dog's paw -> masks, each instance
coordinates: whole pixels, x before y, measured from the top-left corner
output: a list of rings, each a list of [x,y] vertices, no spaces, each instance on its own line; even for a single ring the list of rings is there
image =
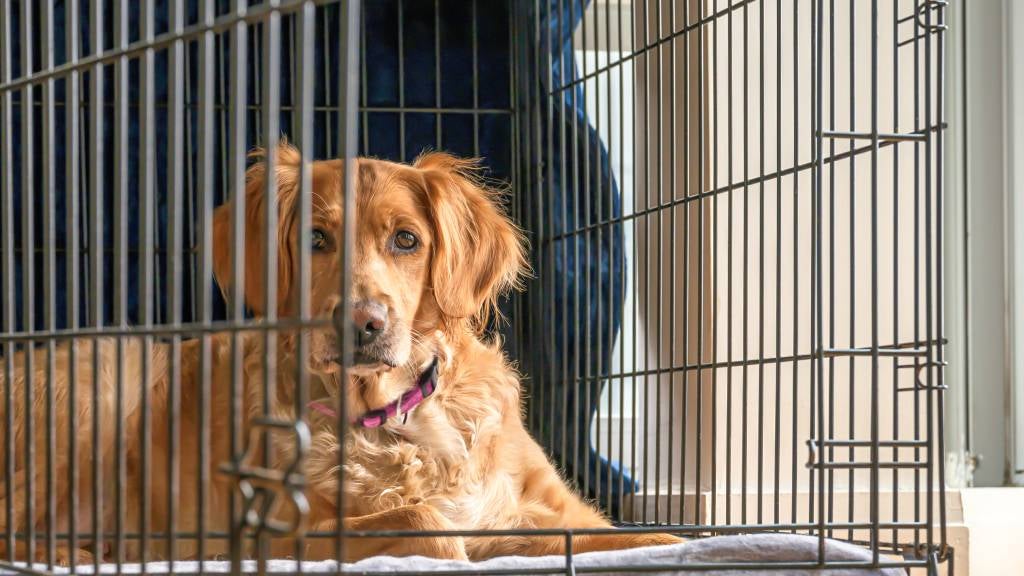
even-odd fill
[[[86,565],[92,565],[95,561],[94,555],[88,551],[83,549],[77,549],[73,550],[67,547],[56,547],[54,560],[55,566],[66,567],[72,566],[72,559],[75,565],[79,566]],[[37,553],[37,561],[46,563],[45,552],[41,554]]]
[[[423,548],[424,555],[438,559],[447,560],[455,560],[468,561],[468,556],[463,538],[459,537],[438,537],[429,539],[432,541]]]
[[[468,560],[464,538],[456,536],[430,537],[407,539],[399,544],[403,553],[395,555],[418,555],[447,560]],[[447,518],[435,507],[424,503],[405,507],[404,513],[408,518],[408,526],[428,531],[443,530],[451,530],[455,528]]]
[[[676,544],[685,542],[685,539],[670,534],[658,533],[654,533],[650,534],[636,534],[637,542],[636,547],[656,546]]]

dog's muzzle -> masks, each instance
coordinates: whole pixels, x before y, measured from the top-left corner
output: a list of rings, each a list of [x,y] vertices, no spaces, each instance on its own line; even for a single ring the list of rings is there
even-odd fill
[[[382,363],[391,366],[385,346],[386,334],[389,327],[388,310],[384,304],[373,300],[361,300],[353,303],[352,308],[351,320],[346,319],[342,304],[337,305],[334,309],[332,316],[334,327],[339,338],[345,338],[346,323],[351,330],[353,337],[353,365],[370,365]]]

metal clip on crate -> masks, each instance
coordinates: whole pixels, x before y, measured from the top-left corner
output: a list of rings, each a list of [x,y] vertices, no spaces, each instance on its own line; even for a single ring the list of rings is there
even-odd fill
[[[252,425],[252,432],[246,450],[232,462],[221,466],[222,471],[236,478],[236,487],[242,499],[241,528],[253,529],[258,535],[264,533],[276,536],[288,536],[296,534],[304,525],[309,512],[309,504],[305,494],[306,482],[302,466],[310,446],[311,438],[308,426],[304,421],[283,421],[270,418],[257,418]],[[255,450],[275,432],[290,433],[294,442],[294,457],[279,469],[248,464],[255,460]],[[277,519],[277,513],[281,508],[281,494],[292,513],[286,516],[288,520]]]

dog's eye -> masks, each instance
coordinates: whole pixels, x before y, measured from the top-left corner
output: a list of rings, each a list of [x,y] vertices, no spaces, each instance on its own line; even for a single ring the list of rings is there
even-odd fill
[[[400,251],[405,252],[409,252],[413,250],[418,246],[419,240],[413,233],[403,230],[396,233],[393,240],[394,246]]]
[[[323,230],[317,229],[313,229],[311,236],[312,251],[324,251],[328,246],[328,239],[326,234]]]

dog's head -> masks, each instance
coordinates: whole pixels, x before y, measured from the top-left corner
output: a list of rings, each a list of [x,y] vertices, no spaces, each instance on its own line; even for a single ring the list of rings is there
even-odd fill
[[[517,285],[526,268],[523,237],[497,204],[497,193],[478,177],[477,163],[440,153],[423,154],[412,166],[371,159],[358,159],[355,245],[352,260],[351,316],[341,316],[343,189],[343,165],[338,159],[312,163],[312,229],[308,238],[298,238],[298,210],[301,155],[295,148],[282,144],[274,158],[278,202],[276,311],[279,317],[295,316],[298,306],[297,282],[300,239],[311,249],[310,315],[334,320],[334,327],[312,332],[309,363],[312,369],[332,373],[339,357],[338,335],[348,322],[354,334],[354,370],[358,373],[376,373],[414,361],[415,349],[434,332],[478,328],[495,309],[499,295]],[[266,311],[266,163],[262,158],[248,170],[244,216],[244,304],[260,317]],[[225,295],[232,291],[231,203],[218,208],[214,216],[214,274]]]

